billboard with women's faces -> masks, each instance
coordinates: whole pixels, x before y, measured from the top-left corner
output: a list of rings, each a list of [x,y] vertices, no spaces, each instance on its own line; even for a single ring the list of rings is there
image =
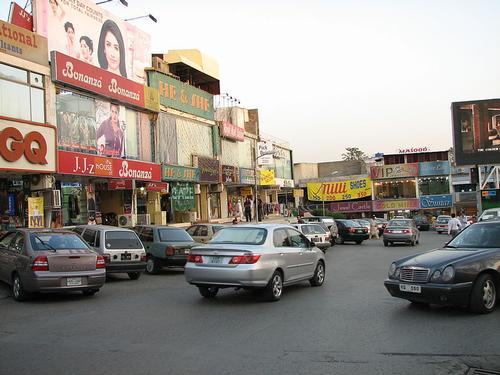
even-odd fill
[[[111,14],[94,3],[87,0],[34,0],[33,4],[35,19],[34,25],[36,32],[48,38],[49,51],[57,51],[131,80],[144,84],[146,80],[144,68],[151,65],[151,36],[127,22]]]

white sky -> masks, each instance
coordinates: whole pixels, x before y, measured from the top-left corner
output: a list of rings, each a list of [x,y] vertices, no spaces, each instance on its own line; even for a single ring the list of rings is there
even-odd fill
[[[291,0],[287,1],[257,0],[130,0],[128,9],[116,1],[101,6],[109,11],[124,18],[151,13],[159,20],[157,25],[147,19],[131,21],[152,35],[153,52],[165,52],[170,49],[196,48],[216,59],[220,65],[221,90],[239,99],[243,107],[259,109],[261,131],[289,141],[294,151],[294,162],[309,162],[337,160],[346,147],[358,147],[370,155],[376,152],[394,153],[399,148],[428,146],[433,150],[444,150],[452,146],[450,103],[459,100],[500,98],[500,49],[495,41],[499,26],[500,1],[422,0]],[[0,0],[0,19],[7,19],[9,0]],[[22,7],[26,0],[18,0]]]

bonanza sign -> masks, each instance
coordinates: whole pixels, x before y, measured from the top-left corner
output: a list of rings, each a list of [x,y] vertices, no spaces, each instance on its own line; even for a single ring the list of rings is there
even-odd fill
[[[56,168],[56,131],[54,127],[46,125],[37,125],[27,122],[13,121],[0,117],[0,150],[1,170],[33,171],[36,172],[55,172]]]
[[[371,179],[367,177],[353,180],[331,182],[307,183],[308,201],[340,201],[358,199],[367,197],[371,197],[372,190],[371,187]]]

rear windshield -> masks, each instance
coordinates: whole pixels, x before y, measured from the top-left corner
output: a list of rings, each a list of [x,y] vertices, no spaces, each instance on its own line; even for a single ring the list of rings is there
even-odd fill
[[[321,226],[317,225],[303,225],[302,227],[301,225],[302,233],[306,235],[315,234],[325,234],[325,231]]]
[[[267,235],[267,230],[260,228],[245,228],[224,228],[219,231],[209,243],[214,244],[240,244],[259,245],[264,243],[266,239]]]
[[[360,227],[363,226],[359,223],[355,221],[351,220],[345,220],[341,222],[347,227]]]
[[[159,232],[160,241],[163,242],[192,242],[193,240],[189,234],[183,229],[160,229]]]
[[[90,249],[87,245],[78,235],[71,233],[43,233],[30,233],[30,240],[33,251],[49,251],[69,249]]]
[[[448,221],[452,218],[450,217],[441,217],[443,218],[438,218],[437,221],[439,223],[446,223],[444,224],[448,223]]]
[[[411,221],[409,220],[391,220],[388,224],[388,226],[392,226],[407,227],[411,226]]]
[[[142,249],[142,243],[134,232],[130,231],[109,231],[105,233],[105,245],[106,249]]]

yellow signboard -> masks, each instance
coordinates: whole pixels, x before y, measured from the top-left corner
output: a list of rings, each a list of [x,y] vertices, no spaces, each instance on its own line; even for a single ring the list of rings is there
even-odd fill
[[[159,94],[158,90],[147,86],[144,86],[144,90],[145,108],[146,108],[154,112],[159,112],[160,110],[160,103]]]
[[[354,180],[350,180],[330,182],[307,183],[308,201],[339,201],[359,199],[361,198],[370,197],[372,192],[371,185],[371,179],[368,177]]]
[[[303,189],[295,189],[294,188],[293,193],[294,198],[302,198],[304,197],[304,193]]]
[[[260,185],[276,185],[275,173],[274,170],[260,170]]]
[[[28,226],[30,228],[44,228],[44,201],[43,197],[28,197],[28,217],[29,215]]]

